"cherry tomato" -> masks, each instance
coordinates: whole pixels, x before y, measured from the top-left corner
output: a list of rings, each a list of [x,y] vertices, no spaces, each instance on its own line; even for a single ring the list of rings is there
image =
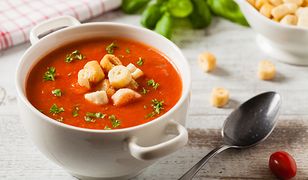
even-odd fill
[[[270,169],[277,177],[281,179],[286,180],[290,179],[296,175],[297,166],[295,161],[291,155],[286,152],[282,151],[277,151],[270,156],[269,163],[269,167]]]

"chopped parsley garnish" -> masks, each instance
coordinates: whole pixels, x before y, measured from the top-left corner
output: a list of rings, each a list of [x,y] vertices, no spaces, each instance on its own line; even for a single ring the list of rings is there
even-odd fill
[[[111,128],[110,127],[106,125],[104,128],[104,130],[111,130]]]
[[[84,116],[84,120],[87,122],[95,122],[96,120],[90,117],[86,116]]]
[[[129,54],[130,53],[130,49],[128,48],[126,48],[126,53]]]
[[[144,62],[143,58],[139,57],[138,61],[137,62],[138,65],[141,66],[145,63]]]
[[[76,50],[71,53],[66,55],[65,62],[69,63],[73,61],[74,60],[81,60],[85,58],[85,57],[84,55],[79,52],[81,51]]]
[[[142,88],[141,92],[142,94],[146,94],[150,91],[148,90],[143,87]]]
[[[109,118],[111,121],[114,120],[116,120],[116,116],[114,115],[110,115]]]
[[[46,72],[44,74],[43,79],[46,81],[55,81],[55,75],[56,71],[55,67],[48,67]]]
[[[164,109],[163,107],[164,103],[163,105],[164,101],[162,101],[164,100],[160,101],[156,99],[152,99],[152,103],[151,105],[153,109],[153,111],[145,116],[145,118],[155,117],[154,116],[159,114],[162,112],[160,111]]]
[[[151,106],[153,107],[153,111],[157,114],[160,114],[161,110],[164,109],[163,106],[164,101],[158,101],[157,99],[153,99],[152,101],[152,105]]]
[[[105,49],[106,50],[108,54],[114,54],[114,50],[119,47],[113,42],[112,43],[108,45]]]
[[[115,128],[119,126],[120,126],[121,122],[119,120],[116,120],[112,121],[112,126]]]
[[[64,118],[62,117],[55,119],[60,122],[63,122],[64,120]]]
[[[148,80],[147,83],[148,86],[152,86],[155,90],[159,87],[159,83],[155,82],[154,79],[150,79],[152,80]]]
[[[93,113],[89,112],[87,112],[85,117],[84,115],[84,117],[85,121],[88,122],[95,122],[97,118],[104,118],[106,115],[100,112]]]
[[[72,116],[75,117],[79,116],[79,107],[78,106],[74,106],[72,113]]]
[[[113,128],[115,128],[119,126],[120,126],[121,122],[121,121],[117,119],[115,115],[110,115],[109,118],[111,121]]]
[[[62,96],[62,92],[61,89],[54,89],[53,91],[52,89],[52,94],[55,96],[59,97]]]
[[[155,114],[156,113],[152,112],[148,114],[144,117],[146,118],[150,118],[155,116]]]
[[[53,104],[50,109],[50,113],[54,114],[52,115],[58,114],[62,112],[64,112],[64,108],[63,107],[59,107],[55,104]]]

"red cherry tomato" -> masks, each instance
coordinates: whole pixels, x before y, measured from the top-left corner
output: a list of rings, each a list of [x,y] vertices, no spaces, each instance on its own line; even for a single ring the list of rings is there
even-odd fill
[[[282,151],[277,151],[270,156],[269,163],[269,167],[270,169],[277,177],[281,179],[286,180],[290,179],[296,175],[297,166],[295,161],[291,155],[286,152]]]

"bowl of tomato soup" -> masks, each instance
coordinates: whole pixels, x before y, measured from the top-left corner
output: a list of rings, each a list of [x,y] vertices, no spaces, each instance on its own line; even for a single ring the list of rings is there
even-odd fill
[[[34,27],[30,34],[31,46],[22,57],[17,69],[16,83],[20,116],[26,130],[36,146],[46,157],[63,168],[71,174],[81,179],[104,178],[126,179],[135,176],[158,159],[174,152],[185,145],[188,139],[187,131],[184,126],[187,116],[187,111],[189,104],[189,95],[191,83],[189,67],[185,58],[179,49],[169,40],[147,29],[123,24],[104,22],[81,24],[75,19],[68,15],[48,20]],[[66,27],[40,38],[38,37],[42,34],[61,27]]]

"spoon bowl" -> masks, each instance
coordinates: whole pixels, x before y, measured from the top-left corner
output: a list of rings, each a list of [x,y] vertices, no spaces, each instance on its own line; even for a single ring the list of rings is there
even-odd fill
[[[222,135],[224,144],[236,147],[237,148],[245,148],[249,147],[254,146],[261,142],[269,136],[273,130],[277,122],[277,120],[279,109],[281,103],[281,99],[280,95],[275,92],[267,92],[258,95],[252,98],[245,102],[241,105],[228,116],[224,123],[222,130]]]
[[[188,180],[192,179],[197,172],[213,157],[219,153],[227,149],[232,148],[242,149],[243,148],[248,148],[256,145],[266,139],[271,133],[274,129],[277,123],[280,105],[281,105],[281,98],[279,94],[275,92],[265,92],[254,97],[245,102],[237,108],[229,115],[225,121],[222,129],[223,145],[214,149],[210,152],[197,163],[178,180]]]

